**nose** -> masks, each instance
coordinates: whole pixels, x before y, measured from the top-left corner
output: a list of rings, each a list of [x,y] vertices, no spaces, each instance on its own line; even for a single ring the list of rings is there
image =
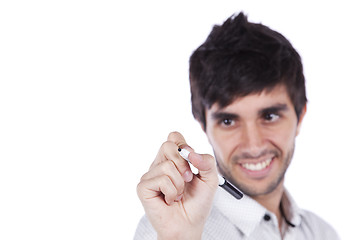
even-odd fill
[[[242,152],[252,158],[255,158],[260,156],[265,149],[265,141],[261,129],[262,128],[255,123],[250,123],[252,124],[247,124],[243,126],[240,133],[241,137],[241,144]]]

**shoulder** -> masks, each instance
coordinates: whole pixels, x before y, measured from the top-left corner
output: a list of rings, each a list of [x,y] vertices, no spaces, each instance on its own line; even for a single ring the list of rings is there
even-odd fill
[[[157,235],[151,224],[147,218],[146,215],[144,215],[139,222],[135,233],[134,240],[141,240],[146,239],[148,240],[155,239],[153,240],[157,239]]]
[[[306,231],[310,231],[308,232],[316,238],[314,239],[340,239],[337,233],[333,227],[330,224],[314,213],[310,211],[306,210],[301,210],[302,221],[301,222],[301,227]]]

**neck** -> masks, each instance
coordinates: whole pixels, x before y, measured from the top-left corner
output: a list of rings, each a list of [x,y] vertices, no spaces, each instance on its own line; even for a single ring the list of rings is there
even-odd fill
[[[283,181],[277,186],[275,190],[270,193],[263,195],[254,196],[253,199],[256,201],[268,210],[276,215],[278,222],[278,226],[281,227],[282,217],[281,211],[280,208],[280,204],[283,193],[284,192]]]

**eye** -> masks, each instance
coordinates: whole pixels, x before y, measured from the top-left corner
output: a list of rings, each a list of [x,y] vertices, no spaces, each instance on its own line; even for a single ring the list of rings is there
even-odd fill
[[[263,117],[265,121],[269,122],[273,122],[279,119],[280,117],[278,114],[274,113],[265,113]]]
[[[224,119],[223,122],[225,125],[231,125],[232,124],[232,120],[230,119]]]
[[[221,125],[226,126],[226,127],[233,126],[235,121],[234,120],[229,118],[226,118],[221,120]]]

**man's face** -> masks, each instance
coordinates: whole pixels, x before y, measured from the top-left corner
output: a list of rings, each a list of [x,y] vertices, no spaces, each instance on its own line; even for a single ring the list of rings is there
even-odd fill
[[[305,108],[298,122],[294,107],[284,86],[280,85],[269,92],[264,91],[259,94],[254,94],[239,98],[226,107],[221,108],[216,104],[206,111],[206,133],[214,151],[218,165],[219,171],[222,174],[246,194],[253,197],[267,194],[273,192],[282,182],[285,173],[290,163],[294,150],[295,138],[299,131],[301,122],[305,112]]]

